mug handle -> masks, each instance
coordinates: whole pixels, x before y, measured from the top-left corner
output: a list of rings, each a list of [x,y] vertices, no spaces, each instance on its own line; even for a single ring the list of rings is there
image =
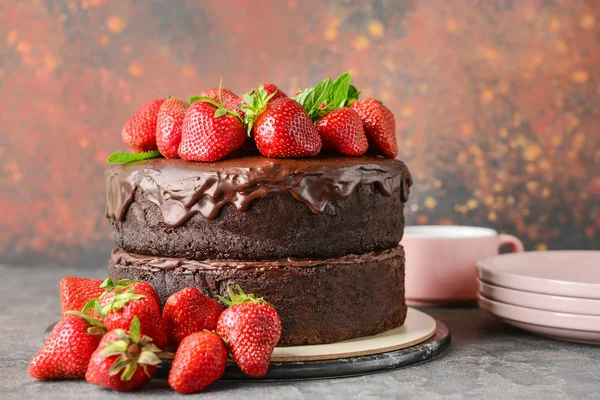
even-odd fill
[[[522,252],[524,251],[524,247],[521,241],[516,237],[512,235],[506,234],[500,234],[499,237],[499,245],[500,247],[506,245],[510,246],[511,252]]]

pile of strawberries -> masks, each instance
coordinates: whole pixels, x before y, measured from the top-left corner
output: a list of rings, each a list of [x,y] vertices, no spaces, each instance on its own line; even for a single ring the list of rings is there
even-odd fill
[[[372,98],[359,99],[360,92],[350,83],[350,73],[346,73],[334,80],[329,78],[307,89],[298,91],[295,96],[290,98],[274,84],[268,83],[251,90],[241,97],[224,88],[208,89],[186,102],[172,97],[165,100],[154,100],[144,105],[126,123],[122,131],[122,140],[136,153],[144,153],[136,157],[123,157],[123,153],[109,158],[109,162],[124,162],[156,157],[181,158],[185,160],[211,162],[233,154],[249,154],[259,152],[266,157],[293,158],[314,156],[322,152],[352,156],[359,156],[367,153],[394,159],[398,153],[395,131],[395,120],[392,112],[379,101]]]
[[[160,300],[154,288],[146,282],[125,280],[114,283],[110,278],[104,281],[75,277],[64,277],[60,284],[62,318],[55,326],[42,347],[30,363],[29,374],[36,379],[55,379],[84,378],[90,383],[119,391],[130,391],[138,389],[152,379],[166,349],[176,350],[168,378],[171,387],[182,394],[199,392],[223,376],[230,355],[244,373],[256,377],[265,376],[272,354],[281,334],[281,322],[276,310],[262,299],[246,294],[238,285],[237,292],[228,288],[230,299],[218,298],[229,307],[224,310],[220,302],[204,295],[197,288],[186,288],[170,296],[161,311]]]

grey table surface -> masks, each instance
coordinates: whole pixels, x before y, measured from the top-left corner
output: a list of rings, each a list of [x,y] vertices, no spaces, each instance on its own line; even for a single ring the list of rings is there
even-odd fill
[[[508,326],[476,308],[456,309],[423,309],[429,314],[445,322],[452,333],[453,341],[448,351],[432,361],[407,368],[376,374],[348,378],[306,381],[274,382],[218,382],[197,396],[207,399],[234,398],[254,399],[355,398],[359,399],[400,398],[435,399],[441,398],[528,399],[600,398],[600,347],[556,341],[532,335]],[[163,380],[154,380],[141,391],[125,395],[108,391],[79,381],[42,382],[28,377],[27,368],[31,358],[43,342],[43,330],[60,317],[58,282],[63,275],[72,275],[102,278],[106,276],[106,268],[28,267],[0,266],[0,399],[49,398],[75,398],[98,399],[141,396],[146,398],[178,396]]]

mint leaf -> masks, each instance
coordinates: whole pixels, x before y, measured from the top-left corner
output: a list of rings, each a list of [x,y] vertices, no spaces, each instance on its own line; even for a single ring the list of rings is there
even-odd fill
[[[328,105],[331,105],[335,107],[343,107],[347,99],[351,78],[350,72],[340,75],[333,83],[333,87],[331,96],[328,100]]]
[[[331,95],[333,84],[333,83],[330,77],[305,90],[295,98],[305,109],[311,118],[311,119],[315,120],[319,118],[319,110],[321,106]]]
[[[107,163],[112,164],[125,164],[133,162],[162,157],[162,156],[158,150],[153,150],[148,152],[136,153],[127,153],[119,151],[112,153],[108,158]]]
[[[202,97],[200,96],[194,96],[190,97],[188,101],[190,105],[194,104],[197,101]]]
[[[315,122],[328,113],[342,107],[348,106],[358,99],[360,93],[351,83],[351,73],[347,72],[337,77],[333,82],[331,78],[325,79],[314,86],[306,89],[295,98],[306,110],[310,118]]]
[[[349,106],[350,105],[354,102],[359,99],[359,96],[361,92],[357,90],[355,86],[351,85],[350,85],[348,90],[347,97],[347,101],[345,105],[345,106]]]

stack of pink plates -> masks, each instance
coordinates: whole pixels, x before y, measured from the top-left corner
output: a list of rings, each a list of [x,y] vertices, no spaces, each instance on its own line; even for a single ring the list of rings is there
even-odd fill
[[[548,251],[506,254],[478,261],[479,281],[479,306],[510,324],[528,331],[557,339],[596,344],[600,344],[600,251]]]

